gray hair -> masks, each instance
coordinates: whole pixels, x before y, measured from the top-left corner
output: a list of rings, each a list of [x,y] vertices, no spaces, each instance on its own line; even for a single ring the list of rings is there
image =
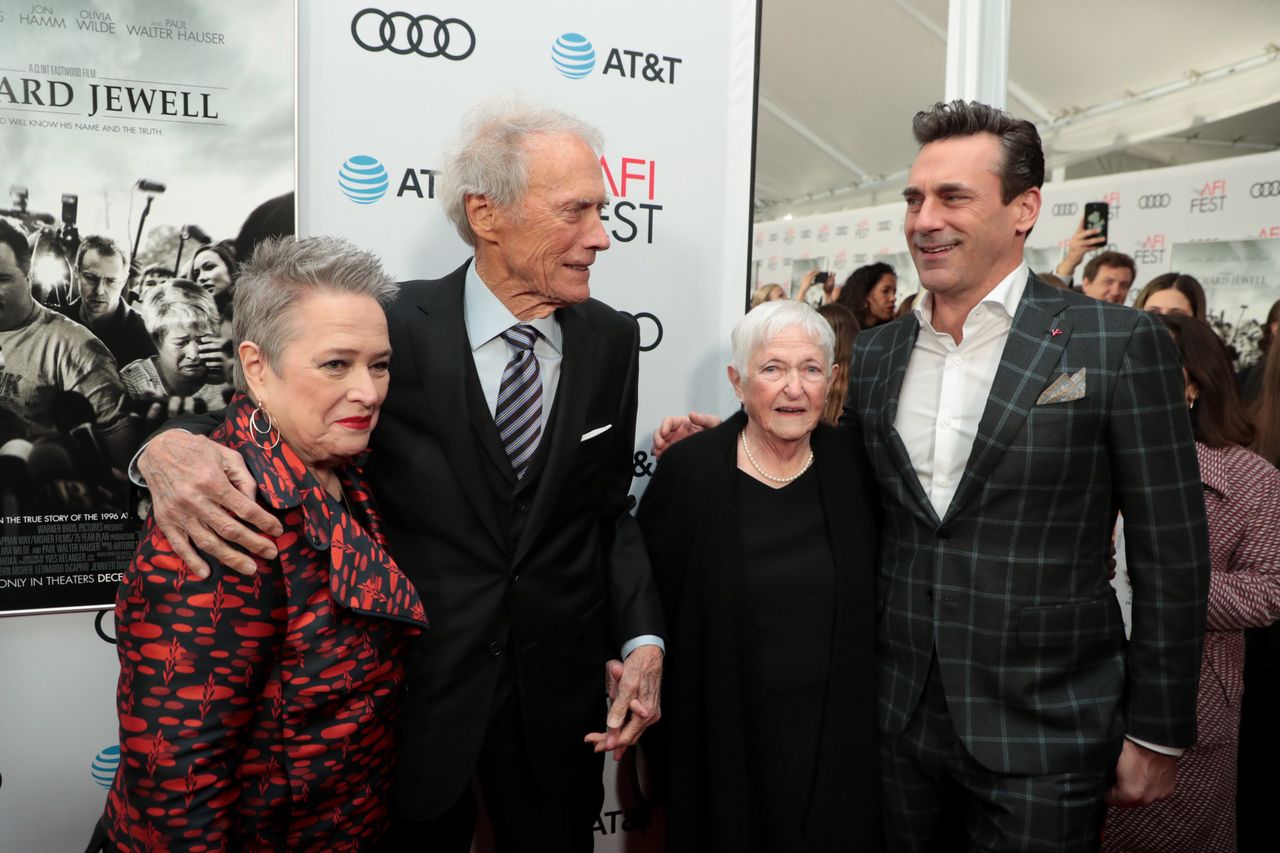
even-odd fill
[[[476,237],[467,217],[466,200],[468,195],[484,196],[500,208],[517,211],[528,186],[528,141],[534,135],[567,135],[579,138],[599,156],[603,148],[603,136],[596,128],[558,109],[530,104],[514,99],[499,99],[483,103],[467,115],[456,142],[446,151],[440,181],[440,196],[446,215],[464,241],[472,247],[476,247]]]
[[[764,303],[752,309],[736,323],[732,331],[733,365],[740,375],[747,376],[749,358],[758,350],[787,328],[799,327],[822,351],[825,370],[829,375],[835,352],[835,334],[830,324],[815,310],[805,303],[788,299],[783,299]]]
[[[187,279],[172,279],[162,287],[152,287],[141,303],[140,311],[144,324],[157,346],[163,343],[171,329],[180,327],[194,334],[207,334],[215,332],[220,324],[218,312],[213,296],[200,285]]]
[[[383,269],[377,257],[340,238],[324,237],[267,239],[258,244],[251,258],[241,269],[234,296],[232,327],[235,352],[245,340],[258,344],[266,364],[278,370],[280,354],[298,333],[292,322],[298,304],[314,293],[341,293],[373,297],[384,309],[397,295],[399,286]],[[234,384],[240,391],[248,390],[238,357],[233,363]]]

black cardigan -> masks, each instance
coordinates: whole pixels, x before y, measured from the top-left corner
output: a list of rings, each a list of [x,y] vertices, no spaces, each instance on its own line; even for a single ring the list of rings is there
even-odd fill
[[[843,432],[819,424],[811,439],[819,481],[827,529],[836,570],[833,646],[822,739],[807,832],[803,838],[797,816],[787,812],[777,739],[760,711],[765,700],[756,676],[739,519],[736,515],[736,441],[747,420],[740,412],[720,426],[682,441],[665,453],[637,511],[663,603],[668,629],[662,722],[644,738],[665,789],[669,853],[684,851],[872,851],[880,849],[879,765],[876,735],[876,565],[879,513],[876,486],[861,446]]]

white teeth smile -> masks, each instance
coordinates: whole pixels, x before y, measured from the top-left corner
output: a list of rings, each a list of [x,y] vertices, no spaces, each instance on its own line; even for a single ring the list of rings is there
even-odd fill
[[[931,248],[921,247],[922,251],[927,254],[938,254],[949,250],[955,247],[955,244],[944,246]]]

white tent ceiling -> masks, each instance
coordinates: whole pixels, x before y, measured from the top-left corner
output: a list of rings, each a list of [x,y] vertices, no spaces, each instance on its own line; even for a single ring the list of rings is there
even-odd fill
[[[1280,148],[1280,0],[1011,0],[1008,110],[1037,123],[1045,143],[1048,166],[1064,179],[1186,163]],[[913,114],[943,97],[949,0],[763,0],[755,200],[758,220],[884,203],[898,196],[915,151],[909,128]]]

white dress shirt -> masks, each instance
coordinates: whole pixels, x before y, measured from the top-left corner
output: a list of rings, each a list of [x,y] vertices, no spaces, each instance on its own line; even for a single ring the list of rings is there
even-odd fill
[[[966,467],[1018,304],[1025,290],[1029,271],[1025,261],[991,290],[967,316],[962,327],[962,341],[958,345],[949,334],[937,331],[931,323],[933,296],[928,290],[913,308],[921,328],[909,360],[901,391],[894,425],[902,439],[921,484],[939,518],[945,516]]]
[[[1027,285],[1029,270],[1025,261],[999,283],[970,312],[962,325],[962,340],[958,345],[949,334],[937,331],[932,324],[932,295],[928,290],[913,308],[921,328],[906,369],[894,425],[905,445],[914,470],[939,519],[944,518],[967,466],[976,435],[1017,309]],[[1162,754],[1180,756],[1184,750],[1156,744],[1130,737],[1133,742]]]
[[[523,322],[538,331],[534,349],[542,384],[541,436],[545,439],[551,409],[555,398],[563,355],[563,333],[554,313],[539,319],[519,321],[480,279],[473,262],[467,269],[464,287],[464,321],[478,377],[491,417],[496,417],[496,408],[503,373],[514,349],[500,335],[510,327]],[[656,645],[665,652],[664,640],[654,635],[641,635],[630,640],[622,647],[621,656],[624,660],[635,649],[643,645]]]

